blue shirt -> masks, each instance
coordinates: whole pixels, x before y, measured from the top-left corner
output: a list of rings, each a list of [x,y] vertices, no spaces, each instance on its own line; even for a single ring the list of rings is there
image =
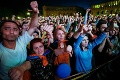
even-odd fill
[[[80,48],[80,44],[82,41],[84,37],[85,36],[79,36],[78,38],[73,45],[73,50],[75,55],[76,63],[76,67],[75,67],[77,72],[80,73],[81,72],[85,73],[89,72],[92,68],[92,55],[93,57],[92,53],[92,49],[103,41],[106,36],[106,34],[104,33],[100,33],[102,34],[95,39],[94,40],[93,42],[89,42],[88,47],[89,48],[85,51],[84,51]]]

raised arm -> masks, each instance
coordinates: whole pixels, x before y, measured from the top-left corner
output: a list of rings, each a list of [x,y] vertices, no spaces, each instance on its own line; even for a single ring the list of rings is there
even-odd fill
[[[82,33],[82,35],[86,34],[89,30],[90,29],[86,26],[88,25],[83,25],[81,26],[80,26],[78,30],[73,34],[73,36],[76,40]]]
[[[31,7],[33,12],[31,20],[29,27],[28,33],[32,36],[33,33],[36,29],[38,25],[38,13],[39,15],[38,5],[37,1],[32,1],[30,4]]]
[[[106,37],[99,46],[98,49],[99,52],[103,52],[102,51],[104,47],[106,42]]]
[[[87,25],[88,15],[88,14],[91,9],[87,9],[86,12],[84,20],[84,25]]]

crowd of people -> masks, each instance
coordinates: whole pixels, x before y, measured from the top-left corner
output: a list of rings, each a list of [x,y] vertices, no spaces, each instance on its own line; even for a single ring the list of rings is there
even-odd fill
[[[120,15],[118,14],[117,14],[113,16],[106,15],[108,16],[101,16],[103,15],[97,16],[89,15],[90,9],[86,9],[86,14],[83,16],[77,13],[75,13],[73,18],[71,15],[67,15],[49,16],[45,17],[39,16],[39,12],[38,5],[37,1],[31,1],[30,5],[32,9],[32,15],[30,18],[26,18],[18,20],[13,15],[12,19],[7,19],[1,20],[0,25],[0,58],[0,80],[59,80],[62,78],[66,78],[74,74],[80,73],[82,74],[86,74],[96,67],[101,65],[106,62],[114,58],[119,55],[120,51]],[[62,64],[65,64],[70,66],[71,72],[70,70],[70,75],[66,77],[60,77],[58,73],[56,73],[57,67]],[[61,73],[63,76],[64,74]]]

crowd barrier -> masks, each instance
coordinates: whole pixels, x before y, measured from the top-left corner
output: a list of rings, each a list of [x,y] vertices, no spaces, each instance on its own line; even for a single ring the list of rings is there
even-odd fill
[[[118,56],[111,60],[99,66],[92,70],[87,74],[77,73],[79,74],[72,75],[65,79],[63,80],[120,80],[120,55],[118,55]]]

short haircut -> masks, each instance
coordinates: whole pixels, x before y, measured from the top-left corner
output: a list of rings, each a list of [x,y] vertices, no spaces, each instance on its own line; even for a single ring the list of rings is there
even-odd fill
[[[100,19],[97,24],[96,27],[99,28],[101,28],[99,27],[103,24],[107,24],[107,21],[103,19]]]
[[[18,29],[19,27],[19,25],[17,24],[18,23],[12,20],[2,20],[0,23],[0,29],[1,29],[3,25],[7,22],[11,22],[17,25]]]
[[[42,39],[38,38],[35,38],[31,40],[30,43],[30,50],[33,51],[33,44],[39,42],[43,44]]]

